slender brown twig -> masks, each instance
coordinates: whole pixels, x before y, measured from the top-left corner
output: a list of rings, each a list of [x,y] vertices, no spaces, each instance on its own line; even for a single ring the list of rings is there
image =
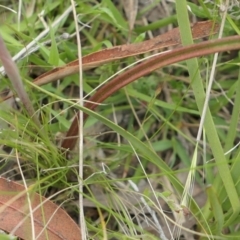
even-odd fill
[[[10,54],[1,36],[0,37],[0,58],[2,62],[3,67],[5,68],[5,72],[6,72],[12,84],[12,85],[18,96],[22,102],[27,112],[37,126],[37,127],[41,128],[41,125],[38,119],[32,104],[27,93],[25,89],[19,72],[17,67]]]

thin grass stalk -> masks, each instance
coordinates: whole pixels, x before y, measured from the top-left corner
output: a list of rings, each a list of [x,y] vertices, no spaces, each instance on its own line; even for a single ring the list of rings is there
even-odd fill
[[[84,165],[83,160],[84,160],[83,155],[83,150],[84,152],[83,145],[83,123],[84,121],[83,116],[83,112],[79,110],[79,120],[77,124],[79,125],[80,132],[79,137],[79,179],[78,177],[79,185],[79,221],[81,228],[81,235],[83,240],[87,240],[87,230],[85,222],[84,212],[83,199],[83,163]],[[83,98],[83,89],[82,62],[81,41],[79,31],[78,23],[78,19],[76,11],[76,7],[75,2],[71,0],[72,7],[73,9],[73,13],[76,31],[76,35],[78,48],[79,72],[79,105],[82,106],[84,105]]]

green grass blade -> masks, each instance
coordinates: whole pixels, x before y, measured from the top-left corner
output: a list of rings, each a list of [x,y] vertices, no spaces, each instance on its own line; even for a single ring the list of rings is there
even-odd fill
[[[231,120],[229,125],[229,129],[227,135],[225,144],[224,149],[225,152],[229,151],[233,146],[233,143],[235,139],[237,133],[236,131],[238,123],[238,119],[240,108],[240,73],[239,71],[239,75],[236,88],[235,88],[236,90],[235,99],[231,116]]]
[[[223,184],[226,190],[227,194],[232,206],[233,210],[234,217],[239,213],[240,209],[238,195],[236,191],[232,177],[229,170],[228,163],[225,156],[224,157],[224,152],[219,139],[216,128],[213,121],[210,110],[208,108],[206,115],[205,122],[204,126],[206,131],[207,137],[209,141],[213,155],[217,163],[220,179],[221,177],[222,182],[216,181],[214,183],[214,188],[219,189],[220,185],[218,184]],[[196,100],[199,111],[202,113],[205,96],[203,85],[199,70],[197,59],[193,59],[186,61],[190,77],[192,80],[192,86]],[[187,1],[176,1],[176,7],[179,25],[180,31],[181,36],[183,45],[189,45],[193,43],[187,9]]]
[[[210,186],[208,187],[207,188],[207,194],[211,205],[211,209],[213,213],[215,225],[213,233],[217,235],[220,235],[224,224],[224,216],[222,206],[217,196],[216,190],[212,187],[214,186]]]

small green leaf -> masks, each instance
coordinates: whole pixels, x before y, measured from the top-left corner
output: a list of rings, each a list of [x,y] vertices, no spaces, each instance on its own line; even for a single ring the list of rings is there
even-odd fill
[[[55,39],[54,30],[52,29],[50,30],[51,40],[51,45],[49,57],[48,62],[49,63],[55,66],[58,66],[59,64],[59,54],[57,46]]]
[[[119,27],[124,29],[128,29],[128,25],[126,21],[123,17],[122,15],[116,7],[112,1],[108,0],[103,0],[104,5],[108,6],[107,7],[101,8],[101,11],[105,12],[108,16],[112,18],[112,19]]]
[[[142,42],[145,38],[146,34],[145,32],[143,33],[142,33],[138,36],[137,37],[134,41],[134,43]]]

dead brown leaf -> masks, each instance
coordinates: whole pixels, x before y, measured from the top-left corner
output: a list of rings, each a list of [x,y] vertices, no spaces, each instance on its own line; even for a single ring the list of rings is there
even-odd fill
[[[70,216],[62,209],[58,206],[49,200],[38,194],[34,192],[30,192],[31,198],[31,203],[33,211],[35,235],[37,240],[44,240],[48,239],[53,240],[81,240],[80,229]],[[0,228],[6,232],[11,233],[16,227],[16,231],[12,234],[22,239],[32,239],[31,231],[32,227],[30,220],[29,211],[29,207],[27,201],[27,195],[24,186],[12,181],[2,178],[0,178]]]
[[[82,58],[82,69],[85,70],[97,67],[103,64],[117,60],[129,57],[138,55],[156,50],[158,50],[172,46],[181,45],[181,40],[179,30],[178,28],[174,28],[168,32],[160,35],[154,38],[140,43],[128,44],[121,45],[106,49],[87,55]],[[34,80],[34,84],[40,86],[76,73],[79,71],[79,60],[77,59],[65,65],[51,70],[41,75]],[[219,29],[219,24],[215,23],[212,21],[204,21],[193,24],[192,29],[192,34],[194,39],[197,39],[209,36],[209,35],[217,33]],[[13,96],[10,93],[8,96],[3,98],[3,101]]]
[[[126,44],[99,51],[88,55],[83,57],[82,61],[83,67],[82,65],[83,70],[90,69],[112,61],[119,60],[127,57],[134,56],[148,52],[165,48],[167,47],[181,44],[181,40],[179,30],[178,28],[175,28],[170,31],[164,34],[162,34],[152,39],[139,43],[130,44]],[[70,75],[78,72],[79,70],[78,64],[80,63],[78,59],[69,63],[64,66],[56,68],[45,73],[35,79],[34,83],[39,86],[50,82]],[[216,33],[219,29],[219,25],[210,21],[205,21],[196,23],[192,27],[192,34],[194,39],[202,38]]]

